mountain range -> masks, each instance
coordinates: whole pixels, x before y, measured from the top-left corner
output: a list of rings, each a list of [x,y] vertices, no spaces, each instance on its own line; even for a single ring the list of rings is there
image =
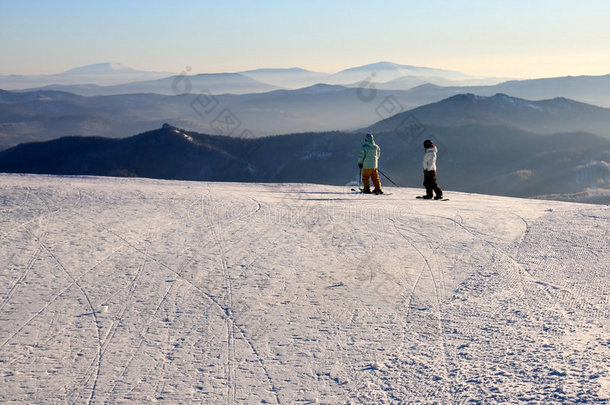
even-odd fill
[[[93,85],[102,86],[113,85],[137,81],[158,79],[173,75],[169,72],[154,72],[134,69],[119,63],[98,63],[90,65],[74,68],[58,74],[38,75],[0,75],[0,88],[8,90],[16,90],[53,85]]]
[[[63,136],[90,136],[123,137],[157,128],[166,122],[198,132],[223,135],[256,137],[299,132],[336,130],[349,131],[368,126],[373,122],[460,94],[469,93],[491,98],[499,93],[526,100],[551,100],[537,106],[546,109],[545,103],[559,104],[555,99],[562,98],[595,105],[610,107],[610,75],[555,78],[504,82],[492,85],[469,85],[479,80],[458,72],[384,62],[380,62],[343,70],[333,74],[309,71],[301,68],[248,70],[236,73],[194,74],[188,68],[179,75],[139,71],[117,64],[100,64],[77,68],[61,74],[44,76],[45,90],[0,92],[0,150],[25,142],[49,140]],[[559,116],[545,118],[542,130],[547,133],[582,130],[607,137],[607,120],[601,117],[606,111],[572,105],[556,109]],[[24,77],[4,76],[0,78],[0,87],[18,87]],[[234,122],[228,129],[217,124],[224,119]],[[518,127],[529,130],[530,122],[516,122]],[[500,112],[492,120],[505,120]],[[446,85],[434,85],[434,77]],[[128,77],[141,79],[136,81],[123,81]],[[542,128],[537,123],[533,123],[536,131]]]
[[[143,93],[174,95],[178,93],[176,82],[189,81],[195,89],[209,91],[215,94],[243,94],[268,91],[276,88],[296,89],[322,83],[355,87],[364,82],[380,83],[403,79],[408,79],[413,86],[428,83],[443,85],[460,85],[488,83],[496,83],[501,80],[474,78],[461,73],[447,70],[398,64],[391,62],[380,62],[347,69],[334,73],[313,72],[301,68],[275,69],[258,69],[239,72],[194,74],[189,67],[179,74],[140,71],[115,63],[105,63],[86,66],[70,70],[60,74],[31,76],[13,75],[0,76],[0,88],[7,90],[51,90],[64,91],[86,96]]]
[[[121,139],[90,137],[68,137],[46,142],[23,144],[0,153],[0,172],[76,175],[127,176],[188,180],[215,181],[317,183],[341,185],[358,180],[356,157],[363,138],[361,133],[334,132],[297,134],[250,139],[208,135],[187,131],[165,124],[160,129]],[[537,197],[552,195],[556,199],[575,199],[592,202],[610,202],[610,140],[583,132],[544,136],[509,127],[479,124],[466,124],[452,127],[427,125],[422,131],[399,135],[390,131],[375,134],[382,151],[380,169],[399,186],[417,187],[421,181],[421,141],[427,137],[434,139],[439,149],[439,180],[444,189],[520,197]],[[385,186],[391,184],[383,178]]]
[[[162,75],[143,80],[109,84],[72,84],[68,87],[109,92],[109,96],[85,96],[57,90],[0,91],[0,151],[0,171],[17,172],[134,176],[175,179],[344,184],[353,174],[354,154],[365,131],[375,133],[384,152],[383,166],[399,185],[417,185],[421,182],[419,166],[421,143],[426,136],[435,140],[440,150],[442,179],[450,189],[522,197],[554,195],[554,198],[605,201],[609,189],[610,109],[582,102],[587,98],[602,105],[610,99],[610,76],[590,76],[503,82],[492,86],[442,86],[431,84],[430,78],[466,83],[477,79],[456,72],[382,62],[329,74],[299,69],[261,69],[235,73]],[[56,76],[75,78],[102,76],[116,79],[146,74],[117,64],[101,64],[75,69]],[[294,89],[282,88],[322,81],[327,82]],[[398,87],[414,85],[421,79],[427,83],[402,91]],[[312,174],[311,166],[326,168]],[[526,98],[517,94],[550,96]]]
[[[379,115],[378,110],[383,100],[393,100],[401,111],[436,100],[408,92],[383,90],[375,91],[372,98],[360,89],[321,84],[297,90],[278,90],[270,92],[241,95],[217,95],[196,92],[175,96],[167,96],[155,94],[135,94],[85,97],[70,93],[53,91],[15,92],[0,91],[0,150],[25,142],[48,140],[67,135],[90,136],[123,137],[161,126],[165,122],[204,133],[231,135],[228,131],[219,131],[215,123],[222,113],[232,116],[240,125],[234,135],[240,135],[244,130],[256,137],[277,134],[311,131],[352,130],[369,124],[385,117]]]
[[[50,85],[39,88],[31,89],[26,91],[49,90],[68,92],[84,96],[143,94],[150,93],[164,95],[178,95],[190,93],[194,89],[204,89],[214,94],[232,93],[237,94],[262,93],[278,89],[278,87],[261,82],[239,73],[221,73],[218,74],[174,75],[156,79],[102,86],[94,84]]]
[[[610,74],[601,76],[572,76],[523,80],[512,80],[492,85],[474,86],[450,86],[444,87],[427,84],[420,91],[431,94],[436,93],[437,97],[444,98],[450,94],[469,92],[484,96],[490,96],[500,92],[516,97],[535,100],[563,97],[572,99],[582,102],[610,108]]]
[[[300,68],[259,69],[226,73],[193,73],[189,67],[179,74],[164,72],[150,72],[133,69],[117,63],[103,63],[76,68],[59,74],[34,76],[12,75],[0,76],[0,89],[20,91],[52,90],[69,92],[85,96],[149,93],[168,95],[184,94],[190,91],[197,94],[203,91],[210,92],[215,95],[261,93],[278,89],[295,90],[320,84],[337,85],[348,87],[374,87],[378,90],[404,91],[423,86],[414,93],[421,94],[426,93],[428,101],[437,101],[455,94],[468,92],[485,96],[503,93],[516,97],[535,100],[563,97],[591,104],[610,107],[610,75],[596,76],[573,76],[520,80],[511,80],[504,78],[473,77],[460,72],[386,62],[379,62],[346,69],[335,73],[315,72]]]
[[[542,134],[550,134],[564,132],[584,131],[593,133],[610,139],[610,109],[603,108],[563,98],[557,98],[549,100],[531,101],[513,97],[499,93],[490,97],[480,96],[470,93],[453,96],[436,103],[422,106],[396,115],[361,130],[369,132],[381,132],[393,130],[402,131],[403,122],[414,119],[424,124],[429,123],[450,127],[483,123],[487,125],[506,126]]]
[[[441,101],[455,96],[454,92],[428,85],[404,91],[392,90],[353,88],[342,86],[320,84],[296,90],[277,90],[269,92],[240,95],[215,95],[203,92],[171,96],[152,94],[136,94],[87,97],[56,91],[14,92],[0,91],[0,150],[25,142],[49,140],[63,136],[89,136],[124,137],[160,126],[166,122],[176,126],[210,134],[256,137],[299,132],[336,130],[351,131],[400,113],[410,113],[420,120],[428,119],[430,114],[441,114],[432,120],[439,123],[446,117],[452,124],[473,121],[515,126],[522,129],[545,133],[572,131],[585,131],[609,137],[610,109],[597,107],[561,98],[542,101],[530,101],[507,96],[471,97],[460,104]],[[218,123],[224,118],[231,118],[235,123],[227,129]],[[432,109],[424,106],[436,102],[442,102]]]

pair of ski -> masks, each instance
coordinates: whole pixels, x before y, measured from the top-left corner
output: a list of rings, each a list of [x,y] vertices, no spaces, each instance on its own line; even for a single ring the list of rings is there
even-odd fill
[[[376,195],[383,195],[385,196],[390,195],[393,193],[388,193],[384,192],[379,194],[371,192],[372,193],[364,193],[362,188],[354,189],[356,188],[351,188],[352,193],[353,192],[365,194]]]

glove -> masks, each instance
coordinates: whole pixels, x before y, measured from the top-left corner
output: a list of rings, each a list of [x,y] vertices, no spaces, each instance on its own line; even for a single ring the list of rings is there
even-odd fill
[[[358,163],[358,166],[361,170],[363,167],[363,163]]]

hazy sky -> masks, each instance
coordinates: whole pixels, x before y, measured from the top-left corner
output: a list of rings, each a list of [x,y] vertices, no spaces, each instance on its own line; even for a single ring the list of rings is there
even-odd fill
[[[33,0],[0,0],[0,74],[24,74],[57,73],[79,66],[103,62],[119,62],[138,69],[159,71],[180,72],[189,66],[192,73],[215,72],[232,72],[265,67],[300,67],[314,71],[333,72],[359,65],[380,61],[456,70],[473,75],[511,77],[542,77],[591,74],[610,74],[610,0],[495,0],[479,1],[419,0],[415,1],[311,0],[304,1],[272,0],[247,1],[243,0],[188,1],[70,0],[37,1]]]

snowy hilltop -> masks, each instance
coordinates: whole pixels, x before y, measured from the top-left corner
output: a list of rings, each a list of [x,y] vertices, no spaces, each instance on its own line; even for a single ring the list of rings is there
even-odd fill
[[[272,404],[541,403],[608,403],[610,399],[610,283],[608,278],[610,210],[605,206],[445,192],[450,201],[415,200],[424,190],[385,187],[392,195],[372,196],[351,193],[348,187],[301,184],[255,184],[171,181],[117,178],[0,175],[0,314],[0,403],[147,403]]]

